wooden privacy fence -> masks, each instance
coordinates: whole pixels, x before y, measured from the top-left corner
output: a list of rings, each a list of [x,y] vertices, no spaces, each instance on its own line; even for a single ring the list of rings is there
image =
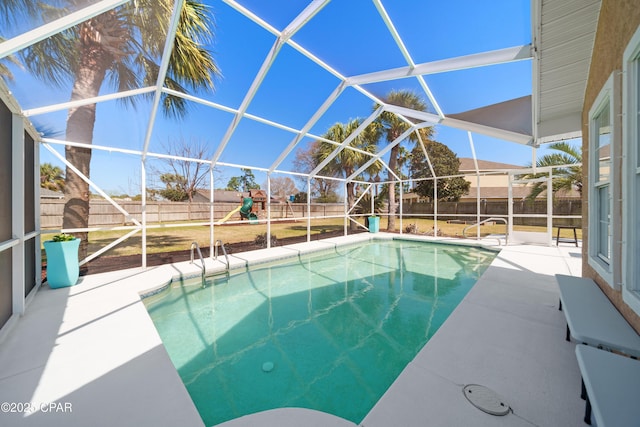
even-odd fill
[[[514,225],[523,225],[542,226],[546,225],[546,218],[518,218],[517,215],[527,215],[532,214],[543,215],[547,214],[547,201],[536,201],[520,200],[513,202]],[[470,222],[476,222],[477,202],[438,202],[438,220],[462,220]],[[573,199],[561,199],[553,201],[553,216],[581,216],[582,201]],[[480,216],[508,216],[508,201],[490,201],[482,200],[480,204]],[[429,202],[420,202],[403,205],[403,215],[434,215],[434,204]],[[581,218],[553,218],[554,225],[581,225]]]
[[[148,202],[146,208],[148,223],[187,222],[209,221],[209,203],[169,202]],[[276,219],[311,216],[316,217],[343,215],[345,206],[341,203],[312,203],[308,212],[306,203],[273,203],[271,207],[271,218]],[[104,200],[91,200],[89,227],[132,225],[112,204]],[[473,202],[438,202],[438,220],[462,220],[475,223],[477,203]],[[46,229],[61,229],[64,200],[41,200],[41,228]],[[553,214],[565,216],[581,216],[582,200],[556,200],[553,204]],[[546,214],[546,201],[531,202],[527,201],[518,201],[513,204],[514,215],[531,214]],[[484,216],[506,216],[508,212],[508,201],[480,201],[480,214]],[[404,216],[419,215],[434,215],[434,204],[426,202],[404,204],[403,211]],[[220,220],[240,204],[231,202],[215,202],[214,207],[214,221]],[[141,221],[141,203],[136,201],[119,202],[121,207],[139,221]],[[532,225],[545,226],[546,218],[516,218],[513,225]],[[553,218],[554,225],[581,225],[581,218]],[[239,214],[235,214],[230,220],[240,220]]]
[[[190,222],[209,221],[210,204],[206,203],[168,202],[147,202],[146,209],[147,223],[160,223],[192,221]],[[132,225],[116,207],[104,200],[91,200],[90,207],[89,227]],[[46,229],[61,229],[64,204],[64,200],[42,200],[40,204],[41,220],[41,228]],[[292,203],[288,205],[285,203],[271,204],[271,217],[275,219],[301,217],[308,216],[307,203]],[[309,216],[316,217],[339,215],[344,214],[344,206],[341,202],[332,204],[311,204]],[[218,221],[240,205],[239,203],[227,202],[215,202],[214,207],[214,221]],[[140,201],[123,201],[118,204],[133,217],[140,221],[142,220],[142,207]],[[229,220],[240,220],[240,214],[235,214]]]

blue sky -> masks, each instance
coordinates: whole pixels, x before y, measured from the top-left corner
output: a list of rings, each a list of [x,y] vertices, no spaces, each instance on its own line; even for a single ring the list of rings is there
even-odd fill
[[[529,1],[507,0],[480,2],[473,0],[436,1],[382,0],[415,64],[526,44],[530,42]],[[333,0],[292,38],[346,77],[407,65],[371,0]],[[289,46],[284,46],[248,108],[249,113],[298,129],[303,127],[338,84],[339,80]],[[207,0],[216,19],[216,40],[211,49],[222,72],[214,93],[199,93],[195,95],[229,107],[238,108],[276,37],[219,0]],[[531,94],[531,62],[522,61],[517,63],[425,76],[426,81],[445,114],[456,113]],[[268,168],[295,136],[291,133],[244,118],[239,124],[222,156],[221,161]],[[194,104],[190,114],[185,120],[178,122],[158,116],[150,146],[150,151],[163,152],[166,144],[176,140],[197,140],[207,143],[212,153],[227,130],[232,118],[230,113]],[[148,121],[149,105],[143,99],[135,110],[113,101],[98,105],[94,144],[142,149]],[[139,193],[140,159],[133,156],[93,151],[92,179],[109,193]],[[347,88],[312,129],[312,134],[321,135],[333,124],[371,115],[373,101],[352,88]],[[10,85],[23,108],[33,108],[69,100],[70,87],[53,88],[35,81],[23,72],[17,71],[16,83]],[[477,158],[518,165],[531,163],[531,148],[473,133]],[[301,0],[241,0],[240,4],[257,14],[277,29],[282,30],[310,2]],[[460,157],[472,157],[467,132],[437,125],[436,139],[446,144]],[[381,98],[392,89],[407,89],[423,93],[415,78],[363,86],[365,90]],[[63,131],[67,111],[37,116],[35,122]],[[237,169],[223,169],[220,184],[224,185],[229,178],[240,173]],[[291,170],[292,153],[279,168]],[[55,161],[50,154],[43,152],[42,161]],[[262,183],[266,176],[256,171],[257,182]],[[105,85],[102,92],[110,94],[113,90]],[[311,140],[304,138],[302,146]]]

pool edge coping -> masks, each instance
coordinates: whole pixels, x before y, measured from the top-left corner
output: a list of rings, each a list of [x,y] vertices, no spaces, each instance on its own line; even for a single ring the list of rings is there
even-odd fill
[[[233,256],[241,260],[245,264],[234,266],[236,270],[269,263],[342,246],[377,240],[395,240],[416,241],[466,247],[478,247],[498,253],[502,250],[499,246],[481,243],[476,241],[470,242],[466,240],[390,233],[372,233],[370,234],[360,234],[300,243],[255,251],[242,252]],[[188,261],[159,266],[159,270],[171,268],[177,270],[174,274],[167,273],[161,284],[137,291],[139,299],[138,303],[142,305],[147,315],[146,320],[155,328],[143,300],[167,289],[174,280],[184,280],[199,277],[202,272],[201,267]],[[243,416],[214,425],[227,427],[244,426],[248,416],[253,420],[260,420],[262,415],[276,415],[280,414],[286,416],[291,413],[296,413],[299,408],[289,407],[283,407]],[[316,420],[323,418],[323,413],[344,421],[348,425],[356,426],[360,425],[337,416],[319,411],[312,411],[304,414]],[[218,261],[208,257],[205,261],[205,272],[224,274],[226,269],[223,265],[214,265],[211,270],[207,270],[207,260],[209,264]],[[165,348],[164,343],[160,340],[169,363],[174,372],[179,375]],[[285,256],[279,255],[282,251],[292,249],[296,251]],[[362,421],[366,419],[368,415],[379,402],[377,401]],[[253,254],[246,259],[238,258],[242,255]],[[186,388],[183,383],[183,390],[191,400]],[[198,411],[192,400],[193,408]],[[325,244],[321,247],[315,247],[319,244]]]
[[[482,242],[448,238],[436,238],[428,236],[411,235],[391,233],[371,233],[369,234],[359,234],[306,242],[251,251],[241,252],[237,254],[230,254],[228,258],[234,258],[227,269],[222,261],[208,257],[203,260],[205,265],[205,276],[209,277],[223,274],[227,272],[232,273],[251,267],[289,259],[330,249],[362,242],[369,242],[377,240],[396,240],[417,241],[465,247],[476,247],[499,253],[502,247]],[[202,269],[198,264],[186,261],[164,265],[160,267],[169,267],[178,270],[160,284],[138,291],[141,300],[157,294],[166,289],[173,281],[193,279],[202,276]],[[325,246],[317,247],[320,243]]]

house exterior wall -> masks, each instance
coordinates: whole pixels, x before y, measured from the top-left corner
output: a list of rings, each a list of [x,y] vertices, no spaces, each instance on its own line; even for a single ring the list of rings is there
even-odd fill
[[[508,175],[487,175],[483,176],[480,176],[480,187],[501,187],[508,188],[509,183],[509,179]],[[478,187],[478,178],[474,175],[467,175],[463,177],[470,183],[472,187]]]
[[[589,165],[589,112],[610,75],[615,71],[621,71],[624,51],[634,33],[640,24],[640,8],[637,0],[603,0],[601,6],[597,29],[591,61],[582,114],[582,121],[583,125],[582,134],[583,164]],[[631,309],[623,300],[619,286],[612,288],[587,262],[589,254],[589,238],[587,225],[589,221],[589,192],[585,191],[583,195],[584,200],[582,213],[583,217],[583,276],[593,278],[631,325],[640,333],[640,316]],[[622,219],[621,198],[620,194],[614,194],[614,208],[612,212],[611,224],[614,229],[612,236],[622,236]],[[621,157],[622,147],[614,142],[613,153],[614,161],[617,165],[611,182],[616,186],[619,192],[622,187]],[[619,277],[621,273],[621,242],[613,238],[612,248],[615,259],[612,259],[614,271],[614,277]],[[622,116],[612,118],[617,129],[622,129]],[[585,174],[589,174],[589,168],[584,168]]]

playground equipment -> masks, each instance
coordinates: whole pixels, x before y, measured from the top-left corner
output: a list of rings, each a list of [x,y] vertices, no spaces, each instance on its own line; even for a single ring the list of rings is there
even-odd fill
[[[238,206],[238,207],[229,212],[226,216],[219,221],[219,223],[223,223],[227,221],[232,216],[239,211],[242,207],[243,206]]]
[[[225,217],[220,220],[219,224],[226,222],[236,213],[240,213],[241,219],[248,219],[251,224],[258,224],[258,214],[254,211],[259,211],[261,206],[264,211],[266,202],[266,193],[262,190],[249,190],[249,197],[242,197],[242,204],[228,213]]]
[[[255,213],[252,212],[253,203],[253,199],[250,197],[244,197],[242,205],[239,209],[240,214],[243,219],[248,219],[250,223],[257,223],[258,217]]]

